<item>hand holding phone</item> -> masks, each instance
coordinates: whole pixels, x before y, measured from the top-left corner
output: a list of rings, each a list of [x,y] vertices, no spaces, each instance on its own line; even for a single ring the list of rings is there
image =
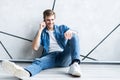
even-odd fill
[[[43,30],[46,26],[45,22],[44,21],[40,23],[40,29]]]

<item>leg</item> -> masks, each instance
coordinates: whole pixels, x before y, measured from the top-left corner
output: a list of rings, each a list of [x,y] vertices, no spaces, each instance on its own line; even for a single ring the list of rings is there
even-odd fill
[[[29,66],[25,68],[21,67],[20,66],[15,64],[15,63],[8,61],[2,61],[2,68],[7,72],[21,79],[28,78],[31,76],[32,76],[38,73],[42,70],[55,67],[56,63],[55,65],[55,58],[57,54],[53,53],[50,54],[45,56],[41,58],[36,59],[32,64],[32,65]]]
[[[73,76],[81,77],[79,76],[81,76],[80,67],[78,64],[80,63],[80,50],[78,37],[74,34],[72,38],[69,40],[68,41],[66,46],[63,52],[57,56],[58,58],[57,57],[58,60],[57,61],[59,65],[57,66],[69,66],[70,64],[70,68],[68,72],[70,74]]]
[[[57,54],[53,53],[49,53],[51,54],[44,56],[40,58],[35,59],[32,64],[32,65],[29,66],[25,68],[25,69],[31,73],[31,77],[32,76],[38,73],[42,70],[55,67],[56,63],[55,65],[55,58]]]
[[[71,61],[78,60],[80,64],[80,51],[79,40],[77,35],[73,34],[73,37],[69,40],[68,41],[66,46],[63,52],[61,53],[57,56],[58,58],[57,57],[58,66],[68,66],[73,62]]]

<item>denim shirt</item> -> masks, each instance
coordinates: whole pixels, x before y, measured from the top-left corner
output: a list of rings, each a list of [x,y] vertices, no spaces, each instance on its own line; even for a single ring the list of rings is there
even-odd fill
[[[64,25],[59,25],[61,26],[54,25],[54,35],[59,46],[63,49],[64,49],[67,42],[67,41],[64,36],[64,33],[68,30],[70,29],[68,27]],[[41,34],[41,36],[40,43],[42,47],[43,45],[43,55],[46,55],[48,53],[50,42],[49,35],[47,31],[47,28],[44,28]]]

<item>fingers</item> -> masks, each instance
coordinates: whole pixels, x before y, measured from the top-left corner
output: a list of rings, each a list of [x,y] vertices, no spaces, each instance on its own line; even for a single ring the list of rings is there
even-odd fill
[[[66,39],[71,39],[72,35],[71,33],[66,33],[65,36]]]
[[[45,22],[41,22],[40,26],[44,28],[46,26]]]
[[[42,29],[43,30],[46,26],[45,22],[41,22],[40,25],[40,29]]]
[[[65,39],[71,39],[72,37],[72,31],[68,30],[70,31],[65,32],[64,37],[65,35]]]

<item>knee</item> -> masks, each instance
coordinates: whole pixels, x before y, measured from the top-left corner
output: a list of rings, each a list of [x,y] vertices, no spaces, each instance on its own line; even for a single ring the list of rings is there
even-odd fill
[[[72,36],[71,40],[72,39],[76,39],[77,41],[79,38],[77,33],[73,33]]]

